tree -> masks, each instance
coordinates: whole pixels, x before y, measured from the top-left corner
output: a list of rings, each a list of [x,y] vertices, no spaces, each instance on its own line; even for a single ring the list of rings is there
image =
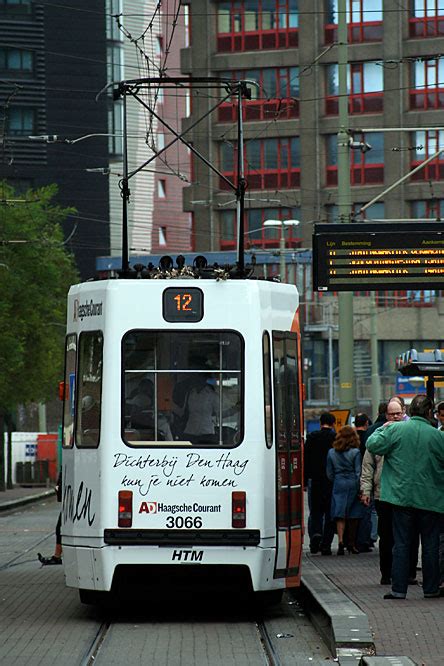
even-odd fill
[[[61,224],[73,210],[59,207],[51,202],[57,191],[55,185],[28,192],[21,198],[25,201],[9,204],[8,200],[18,199],[11,188],[2,184],[3,200],[0,204],[0,344],[0,408],[5,415],[13,412],[18,404],[33,402],[44,402],[55,393],[57,385],[63,373],[64,331],[66,320],[66,298],[69,286],[79,280],[73,256],[65,248]]]

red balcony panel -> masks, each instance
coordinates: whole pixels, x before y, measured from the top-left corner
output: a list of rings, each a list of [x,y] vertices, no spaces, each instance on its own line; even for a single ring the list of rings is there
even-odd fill
[[[409,94],[410,102],[410,109],[412,110],[425,108],[425,96],[423,92],[419,93],[416,92],[411,90]]]
[[[363,95],[364,113],[377,113],[383,111],[383,93],[376,92],[378,93],[371,93]]]
[[[364,166],[364,183],[367,184],[382,183],[384,180],[384,169],[383,165],[374,165],[370,166]]]
[[[230,186],[224,180],[220,178],[219,181],[219,189],[224,190],[224,191],[231,190]],[[232,174],[223,174],[227,176],[229,179]]]
[[[267,49],[275,49],[276,47],[276,33],[263,33],[262,36],[262,48]]]
[[[352,167],[351,172],[351,185],[359,185],[364,184],[364,177],[361,168],[360,164],[358,167]]]
[[[293,47],[297,47],[298,45],[298,31],[296,30],[292,30],[287,33],[288,35],[288,46]]]
[[[278,174],[278,180],[277,187],[282,188],[288,188],[289,186],[289,174],[286,172],[281,172],[283,173]]]
[[[234,35],[233,46],[233,50],[236,51],[242,51],[243,49],[243,40],[241,35],[236,35],[235,37]]]
[[[325,44],[331,44],[336,41],[337,41],[337,25],[331,24],[325,26],[324,31],[324,38]]]
[[[267,189],[273,189],[278,187],[278,173],[267,173],[265,174],[264,175],[264,187]],[[280,175],[285,177],[286,174],[282,174]],[[286,185],[281,185],[282,187],[286,187]]]
[[[326,97],[326,114],[329,115],[337,115],[338,113],[338,98],[336,97]]]
[[[382,22],[375,22],[373,23],[363,24],[363,37],[362,41],[382,41],[383,35],[383,29]]]
[[[261,189],[262,187],[262,179],[261,174],[248,174],[247,177],[248,187],[251,189]]]
[[[348,25],[348,39],[350,43],[382,41],[383,35],[383,26],[381,21],[376,22],[354,23]],[[337,34],[337,24],[327,24],[324,28],[324,39],[326,44],[331,44],[338,41]]]
[[[244,106],[244,120],[249,121],[260,120],[262,116],[261,111],[262,103],[249,102],[247,101]]]
[[[290,175],[290,186],[293,187],[300,187],[300,171],[294,172],[296,171],[292,171]]]
[[[228,104],[224,104],[219,107],[218,112],[218,118],[219,122],[233,122],[235,119],[234,115],[235,113],[234,105]]]
[[[256,50],[260,49],[260,37],[259,33],[252,34],[248,33],[246,33],[244,37],[244,42],[245,50]]]
[[[328,187],[329,186],[337,186],[338,178],[337,167],[327,167],[327,178],[326,178]]]
[[[275,101],[268,101],[263,103],[263,115],[264,119],[271,119],[273,115],[275,115],[278,110],[279,106],[279,102]]]
[[[430,37],[444,35],[444,17],[440,16],[430,16],[432,17],[413,18],[409,19],[409,34],[411,38]]]
[[[232,51],[232,47],[231,36],[218,36],[217,40],[217,44],[218,52],[230,52]]]
[[[361,96],[355,96],[351,95],[353,96],[349,96],[349,113],[362,113],[363,111],[364,106],[363,101]]]
[[[296,118],[299,117],[299,102],[296,100],[289,100],[288,117],[292,118]]]

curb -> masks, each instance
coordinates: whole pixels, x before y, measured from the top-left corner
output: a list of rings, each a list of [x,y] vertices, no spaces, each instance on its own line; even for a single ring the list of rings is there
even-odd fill
[[[30,495],[19,498],[18,499],[0,502],[0,512],[12,510],[21,506],[46,499],[51,497],[55,495],[55,490],[51,489],[38,494]]]
[[[329,647],[334,657],[338,658],[340,663],[359,663],[362,657],[375,655],[375,647],[367,616],[335,585],[308,558],[304,557],[303,562],[301,582],[307,610],[311,620]]]
[[[334,657],[338,658],[339,664],[360,664],[360,666],[415,666],[415,662],[408,657],[402,656],[377,657],[374,642],[367,615],[353,602],[333,582],[304,555],[303,560],[301,587],[306,609],[311,621],[326,643]]]

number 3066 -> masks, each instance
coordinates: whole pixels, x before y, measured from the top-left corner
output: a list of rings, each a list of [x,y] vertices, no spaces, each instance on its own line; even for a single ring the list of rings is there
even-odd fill
[[[197,517],[187,516],[186,517],[180,516],[168,516],[166,520],[166,524],[167,528],[171,528],[182,529],[184,528],[191,529],[191,528],[198,529],[202,527],[202,518],[198,516]]]

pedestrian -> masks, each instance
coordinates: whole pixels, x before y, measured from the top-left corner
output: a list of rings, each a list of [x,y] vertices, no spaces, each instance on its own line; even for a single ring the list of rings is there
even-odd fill
[[[437,405],[436,410],[436,415],[438,422],[438,428],[440,431],[444,431],[444,402],[441,402]]]
[[[372,513],[374,509],[374,504],[372,500],[367,504],[363,504],[362,509],[362,516],[359,521],[356,542],[357,547],[360,552],[370,552],[373,546],[372,533]],[[354,426],[360,440],[361,464],[366,450],[365,444],[366,438],[366,433],[370,424],[370,420],[367,414],[363,413],[360,413],[355,416]]]
[[[366,441],[370,435],[379,427],[383,425],[386,421],[387,401],[381,401],[378,406],[378,414],[373,424],[369,426],[365,432],[364,440]]]
[[[358,522],[362,514],[362,510],[359,498],[359,484],[361,469],[361,457],[359,449],[359,438],[353,427],[346,425],[339,430],[333,443],[333,449],[328,452],[327,461],[327,475],[333,484],[331,510],[331,516],[336,522],[338,537],[338,548],[337,555],[344,555],[344,533],[346,526],[348,538],[347,551],[352,554],[360,553],[356,546],[356,539]]]
[[[433,414],[433,402],[427,395],[416,395],[410,406],[410,418],[407,422],[392,423],[388,422],[383,428],[379,428],[367,441],[367,448],[370,453],[384,456],[381,478],[381,501],[392,504],[393,535],[394,539],[393,558],[391,577],[392,591],[384,596],[385,599],[404,599],[407,593],[409,574],[411,545],[417,525],[421,537],[422,551],[423,586],[424,598],[432,598],[440,596],[439,546],[441,515],[444,511],[444,434],[436,429],[432,424]]]
[[[309,526],[310,552],[314,554],[320,551],[324,555],[331,555],[331,545],[334,537],[335,527],[330,515],[332,491],[332,484],[327,475],[326,470],[328,453],[332,446],[336,435],[334,428],[336,420],[335,416],[328,412],[323,412],[320,416],[320,429],[309,433],[306,438],[304,450],[304,471],[305,485],[309,490]]]
[[[61,511],[58,517],[58,519],[55,530],[56,542],[53,556],[47,557],[43,557],[41,553],[37,554],[39,560],[43,566],[50,565],[57,565],[62,564],[62,554],[61,531]],[[56,491],[57,501],[61,503],[62,497],[62,473],[60,469],[55,489]]]

